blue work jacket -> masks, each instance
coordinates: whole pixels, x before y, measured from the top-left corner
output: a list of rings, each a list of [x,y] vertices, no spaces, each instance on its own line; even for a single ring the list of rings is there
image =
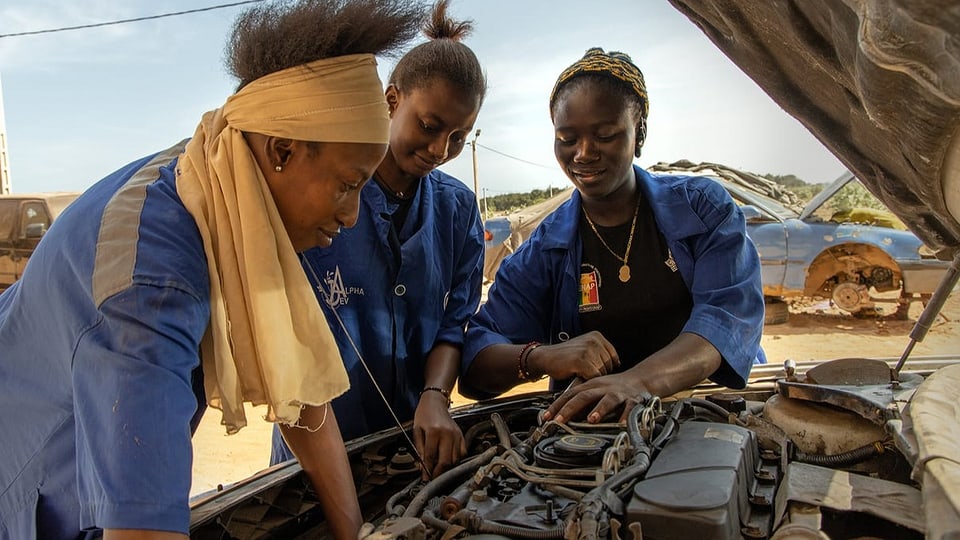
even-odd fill
[[[711,377],[716,383],[735,388],[743,387],[753,364],[766,362],[760,343],[764,317],[760,262],[756,249],[746,233],[743,214],[723,187],[706,177],[655,175],[635,165],[635,175],[642,194],[647,200],[693,300],[692,312],[682,331],[697,334],[709,341],[721,354],[725,365]],[[545,219],[515,253],[503,260],[485,303],[469,323],[460,372],[465,374],[479,352],[489,345],[538,341],[549,345],[582,334],[579,318],[579,275],[582,247],[579,232],[581,195],[575,190],[571,198]]]
[[[398,204],[390,201],[372,180],[363,187],[357,225],[343,231],[330,247],[305,251],[305,270],[315,289],[338,345],[350,380],[350,390],[332,402],[345,441],[396,425],[384,398],[402,423],[413,419],[423,385],[427,356],[438,342],[462,346],[465,324],[477,308],[480,299],[484,243],[478,205],[474,193],[459,180],[436,169],[422,179],[402,229],[396,232],[390,219]],[[271,463],[277,463],[293,457],[275,428]],[[362,357],[371,373],[361,363]]]
[[[168,150],[130,164],[91,187],[61,214],[40,242],[21,279],[0,295],[0,411],[0,539],[73,539],[96,535],[101,528],[164,530],[187,534],[190,520],[189,496],[192,474],[191,435],[205,407],[198,346],[210,321],[208,267],[199,230],[176,193],[175,166],[182,144]]]

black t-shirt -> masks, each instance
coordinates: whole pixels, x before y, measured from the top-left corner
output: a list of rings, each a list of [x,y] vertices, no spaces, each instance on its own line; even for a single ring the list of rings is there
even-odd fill
[[[387,200],[388,208],[394,207],[392,214],[383,213],[381,217],[390,220],[393,225],[389,233],[388,237],[395,264],[398,269],[401,264],[401,243],[406,240],[400,236],[411,209],[414,197],[408,197],[402,198],[398,196],[391,190],[385,187],[377,180],[377,186],[385,196]],[[420,189],[418,184],[415,189]]]
[[[581,276],[580,321],[583,332],[598,330],[611,342],[617,351],[621,362],[621,371],[627,369],[668,344],[679,335],[692,310],[692,298],[680,274],[646,200],[641,198],[633,241],[628,260],[630,279],[625,282],[620,281],[620,273],[623,263],[608,250],[598,238],[581,212],[579,231],[582,243]],[[632,220],[628,223],[613,227],[596,226],[597,232],[610,248],[622,257],[627,247]]]
[[[378,182],[377,184],[386,197],[388,203],[397,205],[396,210],[391,214],[391,219],[397,232],[402,230],[412,205],[413,200],[412,196],[402,198],[398,196],[391,190],[385,187]],[[414,188],[419,190],[419,184]]]

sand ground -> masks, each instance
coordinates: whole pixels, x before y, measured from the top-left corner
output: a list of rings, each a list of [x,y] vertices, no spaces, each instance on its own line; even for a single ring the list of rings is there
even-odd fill
[[[913,305],[910,321],[894,321],[854,318],[837,314],[823,304],[809,306],[798,312],[792,312],[788,323],[765,327],[762,345],[771,364],[778,364],[789,358],[799,361],[860,357],[877,358],[900,357],[909,342],[909,336],[920,310],[920,305]],[[227,436],[219,423],[219,411],[209,409],[194,437],[194,473],[191,494],[201,493],[244,478],[268,466],[272,425],[262,421],[263,408],[248,407],[247,414],[249,425],[234,435]],[[912,355],[939,355],[960,353],[960,291],[954,291],[941,314],[934,322],[924,340],[915,346]],[[511,393],[546,389],[546,380],[517,387]],[[454,395],[454,406],[470,403],[466,398]]]

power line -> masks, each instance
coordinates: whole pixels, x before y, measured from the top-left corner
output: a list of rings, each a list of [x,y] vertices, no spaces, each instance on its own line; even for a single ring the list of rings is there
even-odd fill
[[[21,32],[4,34],[0,34],[0,38],[15,37],[43,34],[99,27],[151,20],[214,10],[238,6],[248,4],[261,2],[264,0],[247,0],[226,4],[222,4],[208,7],[141,17],[91,24],[32,31]]]
[[[547,166],[537,163],[533,162],[520,158],[507,154],[503,152],[478,143],[477,145],[480,147],[505,157],[531,165],[546,169],[555,170],[558,168],[556,167]]]

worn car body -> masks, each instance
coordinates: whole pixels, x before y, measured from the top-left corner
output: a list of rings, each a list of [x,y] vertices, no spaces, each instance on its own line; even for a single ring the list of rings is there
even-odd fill
[[[51,192],[45,193],[0,195],[0,291],[8,287],[22,275],[30,256],[44,234],[49,228],[53,221],[79,194],[75,192]]]
[[[910,353],[957,282],[960,259],[960,68],[960,8],[953,2],[826,0],[822,2],[733,0],[670,0],[790,113],[799,118],[942,259],[954,261],[904,346],[887,358],[850,358],[821,363],[770,365],[755,368],[745,389],[733,391],[704,384],[670,399],[648,401],[634,409],[625,423],[598,425],[542,423],[540,415],[552,394],[515,396],[467,406],[454,412],[470,445],[466,461],[428,482],[420,482],[404,429],[389,430],[346,443],[367,522],[364,538],[479,538],[655,539],[960,538],[960,355],[915,359]],[[298,464],[289,461],[193,503],[193,538],[316,538],[328,535],[318,505]]]
[[[825,298],[846,313],[877,312],[879,306],[893,306],[884,313],[905,317],[911,301],[927,302],[950,266],[950,262],[938,259],[934,252],[890,213],[869,209],[845,208],[841,211],[830,210],[821,213],[842,189],[859,180],[848,170],[800,208],[796,203],[796,197],[762,178],[718,164],[680,162],[672,164],[656,164],[650,170],[668,174],[696,174],[709,176],[726,188],[745,214],[748,234],[757,248],[761,259],[763,293],[770,300],[788,300],[802,298]]]
[[[748,219],[748,232],[759,250],[764,268],[764,291],[767,295],[783,297],[801,296],[830,298],[838,308],[853,313],[873,306],[871,290],[881,293],[899,291],[900,306],[904,306],[913,298],[929,299],[949,267],[949,261],[942,261],[913,234],[887,225],[860,222],[850,219],[858,213],[853,209],[840,218],[835,214],[828,219],[819,218],[815,212],[842,188],[856,180],[852,173],[847,172],[810,201],[796,218],[785,218],[779,223],[767,223],[767,216]],[[781,245],[781,241],[788,248],[781,260],[775,261],[767,249]]]

